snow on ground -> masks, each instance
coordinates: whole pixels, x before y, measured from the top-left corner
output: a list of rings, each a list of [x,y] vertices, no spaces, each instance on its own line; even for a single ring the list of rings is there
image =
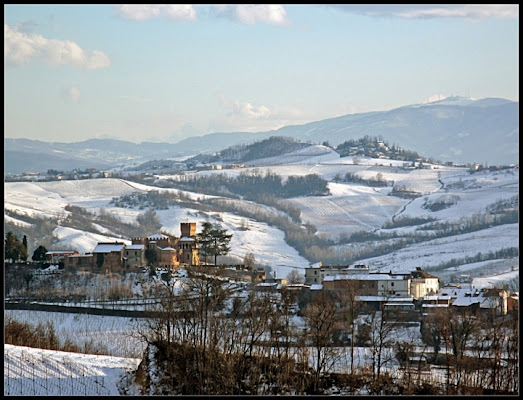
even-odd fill
[[[359,260],[358,263],[368,264],[372,271],[382,270],[400,273],[409,272],[418,267],[426,268],[450,261],[452,259],[461,259],[467,256],[473,256],[479,253],[485,254],[510,247],[519,247],[519,224],[507,224],[466,234],[441,238],[406,247],[383,256]]]
[[[488,173],[479,173],[463,175],[453,175],[443,179],[445,185],[444,189],[426,196],[419,197],[409,203],[401,214],[402,216],[417,217],[429,216],[448,221],[456,221],[463,217],[470,217],[474,214],[480,212],[484,213],[487,205],[491,205],[501,200],[509,199],[519,194],[519,171],[507,170],[503,171]],[[432,212],[422,206],[426,204],[445,200],[450,198],[453,195],[457,200],[456,204],[439,211]]]
[[[289,199],[291,203],[302,211],[302,220],[317,227],[319,234],[326,234],[337,239],[340,234],[349,234],[363,230],[373,230],[379,228],[386,222],[406,203],[405,199],[389,196],[374,188],[364,186],[332,182],[328,184],[331,196],[304,197]]]
[[[6,215],[4,213],[4,222],[6,222],[6,221],[15,225],[16,225],[28,228],[32,227],[32,224],[26,222],[16,218],[10,217],[12,216]]]
[[[309,262],[298,254],[296,250],[288,245],[284,239],[284,233],[280,230],[266,224],[225,212],[219,213],[203,213],[193,210],[176,207],[172,207],[167,210],[158,210],[157,213],[165,231],[176,236],[180,237],[180,222],[197,222],[198,231],[201,230],[203,222],[210,222],[227,230],[229,234],[233,235],[230,245],[231,249],[229,256],[237,257],[239,262],[243,262],[244,257],[248,252],[253,253],[257,264],[261,264],[271,266],[273,270],[277,272],[277,277],[285,277],[294,269],[302,270],[309,266]]]
[[[405,169],[403,161],[365,158],[344,157],[327,161],[287,165],[274,165],[252,168],[242,168],[226,170],[202,171],[198,174],[226,173],[231,175],[245,173],[270,171],[283,177],[316,173],[329,181],[330,196],[294,198],[287,200],[301,209],[303,222],[316,226],[318,233],[334,240],[358,231],[379,231],[384,223],[403,217],[435,217],[442,222],[470,218],[475,214],[485,212],[486,207],[502,199],[512,199],[519,193],[519,169],[470,173],[467,168],[439,166],[435,169]],[[112,198],[130,194],[137,191],[179,191],[140,184],[119,179],[106,178],[79,181],[35,182],[5,182],[5,209],[33,216],[65,216],[64,207],[69,204],[85,207],[89,212],[99,213],[102,209],[130,224],[145,210],[114,207],[110,202]],[[232,255],[242,259],[248,252],[253,253],[259,263],[274,266],[278,276],[285,276],[293,269],[306,267],[309,263],[284,241],[283,232],[266,224],[228,213],[202,213],[197,210],[171,207],[167,210],[157,210],[163,229],[176,236],[180,236],[179,227],[181,222],[197,222],[200,228],[202,222],[207,221],[222,225],[233,234]],[[413,266],[436,265],[451,258],[461,258],[517,245],[518,224],[512,224],[505,227],[414,245],[389,255],[368,260],[381,268],[409,269]],[[379,172],[385,180],[424,193],[421,197],[412,200],[389,196],[392,187],[377,188],[332,181],[337,174],[342,178],[349,172],[364,178],[374,178]],[[93,251],[97,241],[114,241],[116,236],[101,228],[102,235],[83,233],[73,229],[60,227],[54,232],[60,239],[56,247],[76,247],[81,252]],[[432,213],[425,205],[451,198],[456,199],[456,204]],[[195,193],[183,192],[194,200],[203,202],[207,199],[217,197]],[[414,232],[415,226],[396,229],[401,232]],[[243,201],[241,206],[269,208]],[[158,178],[176,177],[167,175]]]
[[[93,347],[103,349],[113,356],[132,358],[140,358],[146,345],[142,339],[137,336],[137,330],[143,323],[142,319],[121,317],[55,312],[24,310],[4,310],[4,318],[8,318],[33,325],[51,322],[62,344],[67,340],[82,348],[86,342],[91,342]]]
[[[130,245],[132,241],[111,236],[107,236],[78,230],[73,228],[58,226],[53,232],[59,241],[59,246],[63,249],[70,250],[76,250],[80,253],[91,253],[99,242],[122,242]]]
[[[516,279],[517,281],[519,278],[519,265],[516,270],[513,270],[496,275],[489,276],[485,277],[477,277],[472,280],[472,284],[476,287],[498,287],[503,285],[503,283]]]
[[[15,396],[119,396],[118,384],[126,372],[136,369],[141,360],[137,358],[126,358],[75,353],[48,350],[4,344],[4,395]]]
[[[37,216],[47,218],[52,217],[65,216],[64,207],[69,203],[59,193],[50,191],[40,186],[43,182],[38,183],[30,182],[4,182],[4,189],[5,196],[4,203],[4,209],[15,212],[21,215],[27,215],[31,217]]]

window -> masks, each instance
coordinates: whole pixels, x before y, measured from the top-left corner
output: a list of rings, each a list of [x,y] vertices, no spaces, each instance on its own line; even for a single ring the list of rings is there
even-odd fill
[[[317,275],[318,271],[317,272],[315,269],[314,274]]]
[[[394,282],[393,283],[392,281],[391,286],[394,286]]]

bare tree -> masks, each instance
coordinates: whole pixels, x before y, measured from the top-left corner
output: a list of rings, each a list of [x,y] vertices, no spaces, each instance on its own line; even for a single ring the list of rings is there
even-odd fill
[[[328,363],[334,355],[332,346],[333,336],[339,320],[339,316],[335,301],[330,293],[323,292],[316,295],[303,311],[303,316],[308,332],[308,336],[310,343],[315,350],[315,357],[314,390],[318,391],[321,376],[326,372]]]
[[[296,284],[301,283],[304,281],[304,277],[298,270],[294,269],[291,271],[290,271],[286,278],[287,278],[287,282],[290,284]]]

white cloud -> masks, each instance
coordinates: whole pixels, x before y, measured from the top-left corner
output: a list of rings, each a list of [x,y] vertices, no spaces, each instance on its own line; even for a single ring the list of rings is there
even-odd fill
[[[263,105],[257,106],[250,104],[252,103],[235,101],[233,107],[233,114],[250,119],[265,119],[270,116],[271,112],[267,107]]]
[[[8,65],[18,65],[26,63],[34,59],[38,59],[52,66],[65,65],[70,65],[87,69],[98,69],[110,67],[110,59],[106,54],[99,50],[85,51],[76,43],[68,40],[63,41],[61,40],[47,39],[40,35],[26,34],[12,29],[6,24],[4,24],[4,63]]]
[[[519,5],[508,4],[508,5],[489,4],[467,5],[455,5],[451,4],[449,5],[352,5],[332,6],[344,11],[358,13],[370,16],[391,16],[409,19],[418,18],[446,18],[450,17],[472,19],[497,18],[519,18]]]
[[[240,5],[228,6],[226,5],[214,6],[213,13],[218,16],[228,18],[232,20],[246,24],[266,23],[276,25],[289,25],[285,8],[281,5],[273,4],[268,5]]]
[[[128,20],[141,21],[153,18],[159,18],[161,17],[166,18],[174,22],[188,21],[196,19],[196,11],[192,5],[177,4],[169,5],[158,4],[144,5],[139,5],[131,4],[129,5],[123,5],[115,6],[116,13],[121,17]]]

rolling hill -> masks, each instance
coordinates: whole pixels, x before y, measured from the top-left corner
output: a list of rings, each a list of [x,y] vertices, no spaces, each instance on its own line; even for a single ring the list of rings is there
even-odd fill
[[[52,249],[75,248],[81,252],[90,252],[100,240],[128,240],[109,226],[93,225],[95,229],[87,232],[63,223],[71,212],[64,209],[68,205],[75,205],[97,215],[104,211],[126,223],[133,223],[144,210],[143,205],[117,207],[112,199],[137,193],[145,194],[150,192],[171,193],[176,202],[156,212],[164,231],[179,237],[179,222],[195,221],[200,229],[203,222],[208,221],[221,225],[233,234],[231,255],[241,261],[247,253],[253,253],[258,264],[269,266],[280,276],[286,276],[293,268],[301,271],[312,262],[347,264],[359,262],[370,264],[371,270],[390,270],[400,272],[419,266],[447,278],[459,276],[461,271],[476,277],[505,273],[519,266],[518,242],[519,228],[519,168],[511,168],[472,172],[466,168],[431,166],[425,169],[405,168],[403,161],[361,158],[356,165],[353,157],[329,157],[319,160],[312,151],[306,159],[301,149],[251,167],[193,172],[193,176],[226,174],[232,177],[251,173],[262,174],[269,171],[283,178],[316,174],[328,182],[329,195],[290,198],[281,201],[300,210],[301,223],[294,226],[298,229],[313,228],[314,234],[307,237],[309,245],[296,246],[289,238],[293,231],[277,222],[289,218],[284,212],[271,206],[239,198],[190,192],[174,188],[157,186],[163,182],[165,186],[181,175],[155,175],[150,181],[138,183],[128,179],[100,179],[46,182],[5,182],[5,211],[6,231],[28,232],[31,254],[37,244],[33,230],[34,217],[52,218],[57,221],[53,231]],[[381,188],[347,182],[343,178],[348,173],[370,180],[379,174],[389,183]],[[395,188],[404,188],[417,194],[413,199],[394,195]]]
[[[243,145],[266,139],[272,136],[288,137],[299,141],[320,144],[327,142],[332,146],[336,146],[350,139],[356,139],[367,135],[382,138],[391,144],[399,144],[428,158],[445,162],[502,164],[519,163],[519,103],[495,98],[476,100],[458,97],[452,97],[437,102],[400,107],[389,111],[381,111],[346,115],[300,125],[285,126],[279,129],[265,132],[223,132],[191,137],[174,144],[145,142],[138,144],[120,140],[96,139],[73,143],[51,143],[34,140],[4,138],[4,173],[44,172],[50,169],[70,169],[91,167],[101,169],[134,165],[157,159],[167,159],[219,152],[227,147]]]

